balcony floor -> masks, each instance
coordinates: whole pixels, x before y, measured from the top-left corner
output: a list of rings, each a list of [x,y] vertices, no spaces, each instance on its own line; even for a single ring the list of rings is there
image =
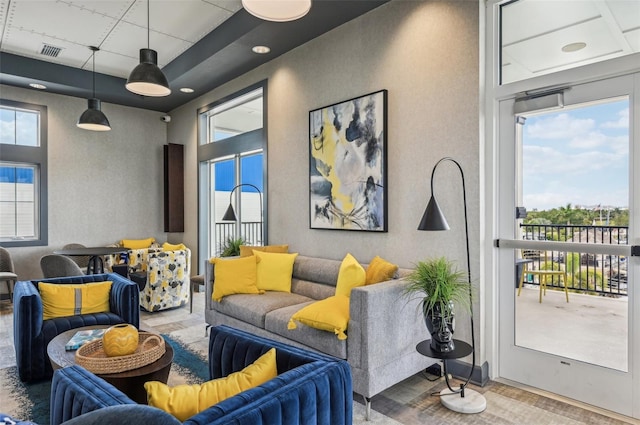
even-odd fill
[[[566,302],[564,291],[548,290],[539,304],[539,290],[537,286],[524,286],[520,296],[516,298],[516,345],[606,367],[624,371],[628,371],[628,297],[612,298],[593,295],[586,295],[569,292],[569,303]]]

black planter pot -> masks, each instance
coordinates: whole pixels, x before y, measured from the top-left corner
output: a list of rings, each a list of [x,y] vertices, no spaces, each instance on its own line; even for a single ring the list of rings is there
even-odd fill
[[[440,304],[436,304],[433,309],[429,311],[425,311],[424,317],[426,326],[431,336],[430,348],[434,351],[444,353],[452,352],[455,348],[453,338],[455,319],[453,309],[453,303],[449,303],[443,311]]]

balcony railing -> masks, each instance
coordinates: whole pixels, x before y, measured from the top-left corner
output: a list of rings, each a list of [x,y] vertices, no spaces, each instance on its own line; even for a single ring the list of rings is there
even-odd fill
[[[522,257],[533,261],[528,267],[533,270],[563,270],[567,272],[568,288],[572,291],[609,296],[626,296],[628,287],[627,276],[627,258],[611,255],[590,254],[577,252],[529,250],[522,250]],[[542,240],[613,245],[628,245],[628,226],[549,225],[520,224],[523,239],[532,240]],[[541,277],[537,275],[525,275],[525,283],[539,285],[539,278],[547,279],[547,285],[562,289],[562,283],[560,277]]]
[[[220,254],[221,248],[230,237],[235,239],[241,237],[247,242],[247,245],[263,245],[262,236],[262,222],[242,222],[240,235],[236,235],[236,224],[232,222],[226,223],[216,223],[215,228],[215,255],[218,256]]]

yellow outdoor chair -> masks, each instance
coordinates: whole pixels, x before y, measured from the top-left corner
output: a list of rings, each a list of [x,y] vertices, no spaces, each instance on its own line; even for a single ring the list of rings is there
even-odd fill
[[[566,298],[566,302],[569,302],[568,286],[568,282],[566,270],[529,270],[528,267],[533,261],[524,261],[522,264],[522,270],[520,275],[517,296],[521,296],[520,295],[524,281],[525,274],[534,275],[539,275],[539,301],[541,304],[543,293],[546,297],[547,277],[552,277],[557,276],[563,281],[563,285]],[[527,255],[527,250],[522,253],[522,259],[530,259]],[[547,254],[545,251],[544,256],[544,262],[547,263]]]

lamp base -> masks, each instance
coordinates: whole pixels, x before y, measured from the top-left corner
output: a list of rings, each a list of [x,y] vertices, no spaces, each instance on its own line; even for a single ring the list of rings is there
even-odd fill
[[[440,398],[442,405],[455,412],[467,414],[480,413],[486,409],[486,401],[485,397],[476,391],[466,388],[464,391],[465,397],[461,397],[459,393],[453,393],[448,388],[440,391]]]

